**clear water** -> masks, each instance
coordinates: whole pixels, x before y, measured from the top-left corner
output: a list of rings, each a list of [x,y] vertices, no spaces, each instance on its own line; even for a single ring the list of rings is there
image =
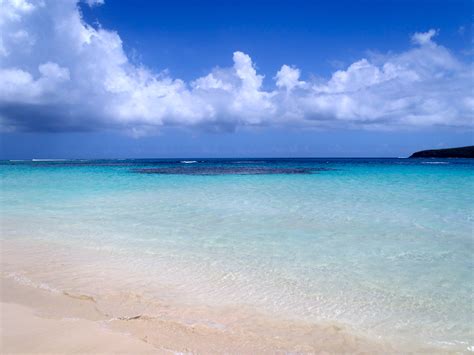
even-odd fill
[[[196,159],[187,161],[155,160],[135,160],[2,162],[0,166],[2,238],[32,241],[52,241],[71,246],[72,253],[79,248],[105,253],[144,277],[136,283],[144,290],[148,282],[168,285],[191,302],[207,304],[247,304],[267,313],[311,322],[336,321],[368,334],[421,345],[432,344],[458,350],[466,350],[473,345],[474,160],[332,159],[208,160]]]

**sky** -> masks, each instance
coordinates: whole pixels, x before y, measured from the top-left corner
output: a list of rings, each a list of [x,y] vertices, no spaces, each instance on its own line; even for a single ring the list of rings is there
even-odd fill
[[[173,0],[159,1],[131,0],[0,0],[0,159],[63,158],[271,157],[401,157],[421,149],[474,145],[474,122],[472,2],[457,0],[340,1],[262,0],[247,1]]]

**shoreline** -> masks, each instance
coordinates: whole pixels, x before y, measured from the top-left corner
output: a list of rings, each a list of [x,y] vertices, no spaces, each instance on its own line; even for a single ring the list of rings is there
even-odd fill
[[[88,280],[73,274],[66,288],[57,288],[38,278],[30,279],[26,270],[44,272],[51,278],[51,263],[54,259],[52,247],[50,258],[31,258],[37,249],[31,244],[27,247],[23,242],[1,240],[2,249],[1,256],[2,272],[0,282],[0,294],[2,326],[1,352],[15,353],[28,352],[95,352],[112,353],[119,352],[150,353],[183,352],[216,353],[230,352],[249,353],[298,352],[391,352],[394,348],[382,340],[369,339],[365,335],[352,332],[344,325],[328,322],[318,324],[273,317],[243,305],[227,306],[208,306],[171,301],[169,296],[158,300],[155,295],[147,298],[138,291],[121,289],[121,294],[88,292],[84,285]],[[64,274],[53,270],[54,277],[64,278]],[[54,264],[60,267],[61,263],[55,260]],[[72,284],[78,284],[78,288],[71,288]],[[74,255],[81,254],[75,250]]]
[[[93,298],[82,295],[72,295],[65,292],[57,293],[32,286],[23,285],[10,278],[3,276],[1,280],[0,295],[2,330],[0,350],[4,353],[36,353],[53,352],[72,353],[76,352],[89,353],[170,353],[181,352],[216,353],[229,352],[254,353],[295,352],[381,352],[394,351],[388,345],[374,342],[348,333],[342,328],[336,325],[320,326],[274,320],[260,315],[253,315],[251,320],[235,319],[229,318],[227,324],[213,322],[212,317],[207,321],[183,322],[167,317],[140,315],[128,317],[111,318],[99,309]]]
[[[193,299],[193,291],[179,290],[170,285],[155,283],[147,285],[143,274],[136,274],[124,263],[119,270],[112,267],[106,253],[95,253],[88,249],[66,247],[58,242],[21,238],[17,240],[0,239],[0,295],[2,328],[10,330],[0,338],[0,352],[16,353],[33,352],[80,352],[85,343],[93,346],[87,352],[116,353],[113,343],[123,344],[123,348],[135,353],[147,352],[250,353],[395,353],[442,353],[471,351],[467,349],[452,349],[446,344],[422,343],[407,339],[400,339],[368,333],[351,327],[347,324],[328,319],[309,321],[286,314],[269,313],[245,303],[219,304],[206,304]],[[56,329],[64,329],[75,334],[71,342],[54,336]],[[48,335],[35,343],[25,342],[21,339],[35,339],[35,325]],[[25,321],[19,322],[14,318],[16,313]],[[18,338],[10,336],[11,332],[21,334]],[[96,264],[97,258],[101,258],[101,268]],[[104,337],[113,340],[103,342],[99,341]],[[32,343],[30,351],[24,347]]]
[[[36,309],[13,303],[0,302],[2,320],[0,349],[2,353],[132,353],[151,354],[156,352],[155,348],[147,343],[127,334],[115,332],[92,321],[78,318],[60,319],[54,319],[38,315]]]

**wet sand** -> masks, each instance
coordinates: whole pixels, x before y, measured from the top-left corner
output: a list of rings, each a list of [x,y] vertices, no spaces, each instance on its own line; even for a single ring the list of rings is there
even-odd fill
[[[261,315],[238,313],[227,310],[214,310],[194,308],[180,310],[182,320],[173,319],[164,311],[162,317],[141,315],[114,318],[100,310],[94,299],[81,295],[73,295],[65,293],[55,293],[35,287],[22,285],[14,280],[3,277],[1,281],[1,339],[0,352],[5,353],[165,353],[173,352],[216,353],[250,353],[305,352],[317,353],[366,352],[372,353],[389,351],[390,348],[347,333],[336,325],[319,326],[269,319]],[[195,319],[195,321],[183,321],[182,319]]]

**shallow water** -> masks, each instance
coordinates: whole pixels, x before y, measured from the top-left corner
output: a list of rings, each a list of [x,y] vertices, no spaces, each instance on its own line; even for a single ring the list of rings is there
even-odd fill
[[[315,159],[215,160],[134,160],[2,162],[0,166],[2,239],[30,243],[51,243],[63,247],[62,255],[77,262],[72,269],[62,260],[63,270],[51,261],[60,259],[43,252],[32,253],[28,267],[17,270],[51,288],[80,288],[82,292],[97,292],[109,270],[121,270],[122,288],[151,297],[157,293],[190,304],[231,306],[246,305],[267,314],[310,322],[335,321],[357,331],[414,347],[432,345],[454,350],[467,350],[473,343],[473,262],[474,160],[388,159]],[[35,272],[34,262],[51,265]],[[8,265],[9,272],[15,272],[16,265]]]

